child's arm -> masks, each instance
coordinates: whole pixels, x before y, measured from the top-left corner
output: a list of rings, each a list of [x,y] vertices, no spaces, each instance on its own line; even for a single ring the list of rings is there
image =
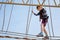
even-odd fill
[[[37,14],[32,11],[33,14],[37,16],[41,14],[39,13]]]

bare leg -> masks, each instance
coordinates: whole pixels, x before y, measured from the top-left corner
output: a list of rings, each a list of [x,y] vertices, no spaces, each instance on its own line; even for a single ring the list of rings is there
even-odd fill
[[[42,24],[42,30],[45,34],[46,36],[43,38],[49,39],[47,32],[45,28],[44,24]]]
[[[47,37],[48,35],[46,29],[44,29],[44,33],[45,33]]]
[[[43,32],[47,35],[48,35],[44,25],[43,23],[41,27],[42,29],[41,28],[42,31]]]

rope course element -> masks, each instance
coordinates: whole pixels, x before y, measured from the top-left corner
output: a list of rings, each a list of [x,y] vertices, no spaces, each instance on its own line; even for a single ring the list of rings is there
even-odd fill
[[[7,26],[6,33],[8,31],[10,22],[13,10],[14,5],[12,5],[11,12],[9,18],[8,24]],[[10,0],[7,2],[12,2],[14,0]]]
[[[3,17],[3,24],[2,24],[2,29],[0,34],[7,34],[7,35],[12,35],[12,36],[2,36],[0,35],[0,38],[28,39],[27,38],[20,38],[20,36],[24,36],[25,35],[25,36],[28,36],[29,35],[29,38],[30,36],[35,36],[36,37],[36,35],[28,34],[29,31],[30,23],[31,23],[31,19],[32,19],[32,13],[30,14],[31,7],[30,6],[32,6],[32,10],[33,10],[33,6],[37,6],[38,4],[33,4],[33,0],[32,1],[30,0],[30,3],[32,2],[32,4],[28,4],[29,0],[26,1],[26,4],[24,4],[25,3],[24,0],[22,0],[23,4],[20,3],[12,3],[12,0],[11,0],[11,2],[0,2],[0,4],[1,4],[0,9],[1,9],[2,6],[2,4],[5,4],[4,6],[4,17]],[[17,33],[17,32],[11,32],[7,30],[9,29],[10,21],[11,21],[12,13],[13,12],[14,5],[25,5],[25,6],[29,6],[29,10],[28,10],[27,24],[26,24],[26,33]],[[52,14],[51,14],[51,8],[50,7],[57,7],[60,8],[60,6],[57,6],[56,1],[54,0],[55,6],[54,5],[50,5],[50,1],[48,0],[48,3],[49,5],[44,5],[45,0],[43,0],[42,4],[40,4],[39,0],[37,0],[38,1],[39,5],[43,5],[44,7],[49,7],[49,12],[50,12],[50,19],[51,19],[51,29],[52,29],[52,34],[53,34],[53,36],[51,36],[50,28],[49,28],[49,22],[48,22],[48,31],[49,31],[49,37],[58,37],[58,36],[54,36],[53,22],[52,22]],[[5,14],[7,14],[5,13],[6,12],[6,4],[12,4],[11,13],[10,12],[9,21],[8,22],[7,28],[6,31],[4,31],[4,25],[5,25]],[[19,35],[22,34],[22,35]],[[6,33],[6,32],[8,32]],[[17,36],[19,36],[17,37]],[[37,38],[39,38],[37,37]],[[13,35],[14,35],[14,36]],[[15,37],[16,36],[16,37]],[[59,38],[60,38],[60,37]]]
[[[26,38],[22,38],[10,36],[0,36],[0,38],[9,38],[20,39],[24,39]]]
[[[31,7],[29,6],[28,14],[27,21],[26,30],[26,34],[28,34],[29,28],[29,24],[30,26],[29,22],[30,12]],[[31,4],[31,1],[30,2]]]
[[[26,32],[26,38],[27,38],[27,35],[29,31],[30,24],[32,16],[32,12],[31,15],[30,12],[30,5],[29,7],[28,16],[27,21]],[[32,0],[32,4],[33,4],[33,0]],[[29,18],[29,13],[30,15],[30,17]],[[27,40],[29,39],[27,39],[25,39]],[[31,1],[30,2],[31,4]],[[33,7],[32,8],[33,10]]]
[[[45,0],[43,0],[42,5],[45,3]]]
[[[0,33],[1,34],[9,34],[7,35],[17,36],[21,36],[26,35],[25,33],[21,33],[13,32],[8,31],[6,32],[8,33],[4,33],[7,31],[3,31]],[[35,36],[37,35],[27,34],[27,35],[32,36],[36,37]],[[54,37],[60,38],[60,36],[54,36]],[[53,37],[53,36],[49,36],[49,37]],[[0,31],[1,31],[1,30],[0,29]],[[18,35],[18,34],[19,34],[20,35]]]
[[[26,3],[26,5],[29,1],[30,0],[27,0]]]
[[[16,36],[26,35],[26,33],[21,33],[15,32],[7,31],[7,34],[6,31],[2,31],[0,30],[1,31],[0,35],[2,33],[3,34],[14,35]],[[31,36],[35,36],[37,35],[28,34],[27,35]],[[20,35],[20,34],[21,34],[22,35]]]
[[[27,20],[26,31],[26,35],[28,33],[28,29],[29,19],[30,7],[29,8]]]
[[[22,0],[23,4],[25,3],[24,0]]]
[[[3,4],[0,4],[0,11],[2,8]],[[3,3],[3,0],[2,1]]]
[[[54,1],[54,2],[57,7],[57,4],[55,0]]]
[[[9,26],[11,19],[12,14],[14,5],[12,5],[12,7],[9,19],[6,31],[8,31],[9,27]]]
[[[32,16],[32,12],[30,15],[30,17],[26,30],[27,28],[26,33],[28,33],[31,21]],[[32,0],[32,4],[33,4],[33,0]],[[33,6],[32,9],[33,11]]]
[[[0,11],[2,7],[2,3],[0,6]]]
[[[4,15],[3,19],[2,30],[3,32],[5,21],[5,15],[6,5],[4,5]]]
[[[28,4],[16,3],[12,3],[4,2],[0,2],[0,4],[8,4],[15,5],[19,5],[30,6],[37,6],[38,4]],[[45,7],[55,7],[60,8],[60,6],[50,5],[43,5]],[[40,4],[41,5],[43,4]]]
[[[40,4],[40,0],[37,0],[39,4]]]
[[[60,7],[60,0],[59,1],[58,7],[59,5]]]
[[[6,3],[4,6],[4,15],[3,19],[2,30],[3,32],[5,21],[5,17],[6,7]],[[8,0],[5,1],[7,2]]]
[[[51,23],[51,27],[53,36],[54,38],[54,33],[53,26],[52,19],[51,8],[49,6],[50,17]],[[48,4],[50,5],[50,1],[48,0]]]
[[[23,38],[11,36],[0,36],[0,38],[9,38],[20,39],[25,39],[27,38]]]

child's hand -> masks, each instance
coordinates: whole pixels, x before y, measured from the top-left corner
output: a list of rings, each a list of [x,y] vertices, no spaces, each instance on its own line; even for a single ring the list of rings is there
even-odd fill
[[[34,13],[33,10],[32,13]]]

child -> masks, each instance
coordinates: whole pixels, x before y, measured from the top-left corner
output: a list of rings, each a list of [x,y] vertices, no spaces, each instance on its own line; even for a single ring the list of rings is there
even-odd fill
[[[36,36],[41,37],[43,37],[43,32],[47,35],[44,37],[48,39],[49,38],[47,32],[45,28],[47,21],[48,23],[48,17],[50,16],[47,16],[46,11],[42,6],[42,5],[39,6],[38,4],[37,9],[39,12],[38,14],[37,14],[32,11],[33,14],[37,16],[39,15],[40,17],[40,21],[42,21],[41,24],[41,32]]]

